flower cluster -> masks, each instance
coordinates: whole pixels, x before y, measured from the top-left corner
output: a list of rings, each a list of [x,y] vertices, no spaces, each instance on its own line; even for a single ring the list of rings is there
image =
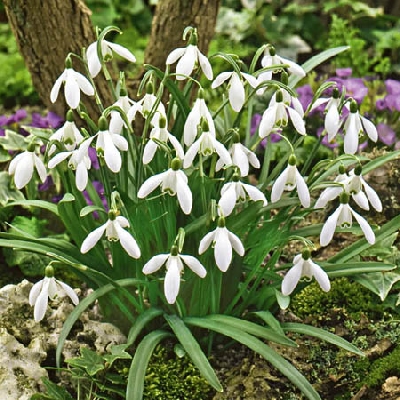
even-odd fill
[[[378,137],[377,130],[370,120],[359,113],[358,96],[348,97],[341,95],[338,81],[329,97],[313,96],[307,108],[288,84],[291,73],[301,78],[306,74],[299,65],[278,56],[272,46],[265,46],[260,70],[247,69],[231,57],[224,57],[230,63],[229,72],[222,72],[215,79],[210,61],[197,47],[196,31],[193,27],[187,48],[173,49],[166,61],[166,72],[162,77],[159,70],[149,70],[142,86],[146,93],[136,101],[129,97],[122,77],[118,83],[118,97],[113,104],[105,105],[96,125],[85,113],[81,105],[80,91],[91,97],[96,93],[94,80],[114,52],[133,63],[136,58],[127,50],[103,39],[107,30],[87,50],[89,78],[73,70],[71,57],[67,57],[64,70],[53,86],[50,97],[54,103],[62,87],[69,110],[64,124],[49,137],[46,152],[47,168],[69,176],[73,173],[78,194],[92,187],[93,151],[99,167],[95,177],[101,177],[106,197],[107,218],[84,226],[85,238],[77,240],[81,253],[95,255],[97,245],[104,244],[112,267],[115,260],[143,260],[137,276],[155,274],[165,265],[164,292],[168,305],[177,302],[185,265],[197,276],[206,280],[213,273],[227,272],[234,260],[234,252],[242,258],[250,246],[246,246],[246,233],[269,221],[271,207],[281,208],[287,199],[291,205],[300,206],[305,215],[339,198],[340,205],[327,220],[320,233],[320,246],[328,246],[337,227],[351,227],[354,216],[369,243],[374,243],[375,235],[368,222],[349,205],[351,199],[367,211],[370,203],[378,212],[382,209],[378,196],[363,178],[361,165],[348,173],[344,170],[332,183],[328,183],[315,204],[310,191],[311,183],[299,167],[297,148],[307,134],[306,115],[321,107],[325,116],[324,130],[331,142],[341,130],[344,136],[344,152],[356,162],[360,136],[365,136],[375,142]],[[294,258],[294,265],[283,279],[281,289],[283,295],[290,295],[302,277],[315,277],[323,290],[329,290],[330,285],[327,273],[311,260],[310,241],[305,241],[306,249]],[[19,190],[31,181],[36,170],[42,182],[48,173],[35,144],[12,160],[9,169]],[[185,96],[178,89],[168,105],[163,103],[165,83],[176,89],[185,79],[187,87],[201,83],[193,78],[195,71],[211,81],[211,88],[226,87],[227,95],[223,106],[216,111],[209,108],[204,89],[200,87],[195,96]],[[264,94],[267,88],[271,95],[259,120],[258,133],[242,142],[243,135],[239,124],[227,124],[253,99]],[[288,147],[282,161],[283,171],[273,170],[266,184],[256,170],[264,167],[254,151],[261,142],[270,144],[280,139]],[[31,303],[41,304],[34,318],[41,319],[48,294],[52,297],[55,283],[41,283],[42,293],[36,286]],[[88,129],[79,128],[74,119],[77,113],[88,122]],[[150,238],[148,225],[154,226],[155,238]],[[165,220],[166,231],[156,232]],[[72,293],[59,283],[75,303]],[[278,72],[282,81],[273,81]],[[82,210],[80,216],[85,217],[89,211]]]

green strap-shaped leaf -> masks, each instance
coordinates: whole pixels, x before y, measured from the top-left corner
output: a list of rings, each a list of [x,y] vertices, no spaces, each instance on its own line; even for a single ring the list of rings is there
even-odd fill
[[[128,335],[127,343],[128,345],[132,345],[135,341],[137,337],[148,322],[159,316],[163,314],[163,311],[159,309],[155,308],[150,308],[148,309],[138,316],[134,324],[131,328]]]
[[[198,318],[193,317],[189,318],[185,318],[184,322],[188,324],[211,330],[232,338],[238,342],[243,344],[259,354],[267,360],[284,375],[288,377],[291,382],[297,386],[308,399],[313,400],[321,400],[320,396],[303,375],[291,364],[267,345],[257,338],[240,329],[237,329],[206,318]]]
[[[201,349],[199,344],[193,336],[190,330],[178,316],[174,315],[165,315],[164,316],[173,331],[186,352],[190,357],[194,364],[199,370],[202,375],[216,391],[222,392],[223,390],[222,386],[219,381],[205,354]]]
[[[254,313],[254,314],[260,318],[266,323],[274,330],[282,334],[284,334],[280,321],[275,318],[273,314],[269,311],[259,311]]]
[[[85,311],[87,307],[99,298],[117,287],[124,287],[128,286],[141,285],[145,284],[145,282],[135,279],[129,279],[125,279],[116,281],[112,284],[108,284],[96,290],[90,294],[79,303],[73,310],[64,323],[59,338],[56,351],[56,364],[58,368],[60,368],[61,360],[61,354],[65,341],[71,330],[74,324],[78,319],[82,312]]]
[[[299,323],[282,323],[282,328],[286,331],[288,331],[307,335],[316,337],[330,343],[338,346],[346,350],[361,356],[364,356],[364,353],[360,351],[357,347],[351,344],[351,343],[339,336],[331,333],[323,329]]]
[[[49,211],[58,216],[58,213],[57,204],[46,201],[40,200],[19,200],[8,203],[7,206],[16,206],[29,207],[33,207],[45,209]]]
[[[144,388],[144,380],[147,366],[154,349],[159,342],[172,335],[169,332],[161,330],[156,330],[145,336],[138,346],[131,364],[129,371],[126,395],[126,400],[142,400]]]
[[[210,315],[203,318],[213,321],[220,324],[224,324],[232,327],[236,329],[242,330],[252,335],[281,344],[294,347],[298,347],[296,343],[288,338],[283,334],[269,328],[260,326],[256,323],[226,315],[218,314],[220,315]]]

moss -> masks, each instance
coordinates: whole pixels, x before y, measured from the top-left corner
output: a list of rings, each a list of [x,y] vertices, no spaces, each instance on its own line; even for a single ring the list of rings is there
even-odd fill
[[[377,302],[377,296],[363,286],[344,277],[336,279],[331,281],[331,290],[327,293],[321,290],[318,284],[314,282],[295,295],[291,302],[290,308],[296,315],[302,319],[309,317],[320,319],[325,317],[332,309],[343,308],[354,319],[359,320],[361,313],[368,313],[369,318],[376,319],[381,318],[383,311],[383,306]]]
[[[204,378],[200,374],[197,368],[191,362],[186,354],[180,359],[174,351],[172,345],[166,344],[157,347],[152,356],[146,372],[144,392],[143,400],[184,400],[203,400],[209,397],[209,394],[214,393],[214,391]]]

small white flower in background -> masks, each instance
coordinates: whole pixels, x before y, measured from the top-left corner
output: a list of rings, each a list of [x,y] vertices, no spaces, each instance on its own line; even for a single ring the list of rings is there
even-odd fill
[[[167,271],[164,282],[164,293],[169,304],[174,304],[180,288],[180,279],[184,269],[184,265],[188,266],[192,271],[202,278],[206,276],[207,272],[203,265],[193,256],[179,254],[176,246],[172,246],[170,254],[160,254],[153,257],[143,266],[143,274],[150,274],[156,272],[165,264]]]
[[[30,182],[33,176],[35,168],[42,183],[46,180],[47,176],[46,168],[43,162],[40,157],[36,155],[35,151],[29,151],[29,150],[19,154],[11,160],[8,171],[9,175],[13,175],[16,188],[21,189]]]
[[[368,201],[376,211],[381,212],[383,208],[380,200],[377,194],[373,188],[365,181],[361,174],[361,167],[359,168],[357,167],[349,172],[349,177],[345,184],[345,191],[351,194],[356,203],[362,208],[369,211]]]
[[[304,250],[302,254],[299,254],[294,257],[293,264],[292,268],[288,271],[283,280],[281,286],[281,291],[283,295],[287,296],[291,294],[297,285],[300,279],[304,277],[311,279],[314,277],[320,286],[322,290],[326,292],[330,290],[330,283],[329,278],[326,272],[318,265],[314,263],[311,259],[309,250]]]
[[[169,133],[166,126],[166,120],[164,117],[160,117],[158,123],[159,121],[159,126],[154,126],[150,133],[150,137],[144,148],[143,157],[143,163],[146,164],[150,163],[154,156],[156,151],[159,147],[159,145],[156,141],[166,144],[170,142],[175,150],[177,158],[184,159],[184,152],[182,147],[176,137]]]
[[[117,54],[128,61],[135,63],[137,58],[133,55],[130,51],[124,47],[118,44],[113,43],[103,39],[100,46],[101,48],[101,56],[105,62],[109,61],[113,56],[113,51]],[[88,46],[86,56],[87,56],[88,66],[89,72],[92,78],[97,76],[101,69],[101,63],[97,51],[97,41]]]
[[[171,163],[171,167],[166,171],[148,178],[141,186],[138,192],[138,198],[145,198],[159,186],[161,186],[161,192],[163,193],[167,192],[171,196],[177,195],[178,201],[183,212],[188,215],[191,211],[192,207],[192,194],[188,184],[188,179],[184,172],[180,169],[182,165],[180,158],[174,158]]]
[[[378,138],[377,130],[374,124],[370,121],[364,117],[360,116],[358,109],[358,105],[353,99],[348,107],[350,111],[344,123],[343,130],[344,128],[344,152],[347,154],[354,154],[358,149],[359,141],[359,137],[364,131],[372,141],[376,142]]]
[[[199,254],[203,254],[211,245],[214,247],[214,256],[217,267],[223,272],[226,272],[232,260],[232,247],[239,256],[244,256],[245,250],[239,238],[225,227],[225,221],[224,217],[218,217],[218,225],[215,230],[206,234],[201,240],[199,246]]]
[[[63,297],[66,295],[71,299],[74,305],[79,304],[79,299],[74,290],[66,284],[54,278],[54,271],[51,266],[47,266],[45,272],[45,278],[42,280],[34,284],[29,295],[29,304],[34,307],[34,319],[37,323],[42,320],[46,312],[48,304],[48,298],[53,299],[57,296]]]
[[[193,44],[189,44],[187,47],[174,49],[168,56],[166,62],[167,66],[173,64],[179,59],[179,60],[176,66],[176,80],[183,80],[190,76],[195,66],[197,62],[208,80],[213,80],[213,72],[210,64],[206,56],[201,53],[197,46]]]
[[[71,68],[71,60],[67,57],[66,63],[66,67],[62,74],[58,77],[51,90],[50,97],[51,102],[55,103],[59,93],[62,84],[64,83],[64,92],[65,98],[67,103],[70,108],[75,109],[79,106],[80,100],[80,91],[84,92],[87,96],[93,96],[95,92],[94,88],[90,82],[85,76]]]
[[[123,136],[119,134],[111,133],[107,128],[107,122],[104,117],[100,117],[99,122],[99,132],[95,135],[97,136],[96,143],[96,150],[99,157],[104,157],[104,160],[107,166],[112,172],[117,173],[120,171],[122,163],[122,159],[120,151],[128,151],[128,142]]]
[[[289,73],[293,74],[301,78],[305,77],[306,74],[303,68],[294,62],[282,57],[278,56],[276,53],[275,48],[271,46],[267,46],[265,49],[263,58],[261,60],[261,64],[263,68],[267,68],[272,66],[283,65],[287,65],[287,69]],[[259,74],[257,78],[257,85],[261,84],[262,82],[271,80],[273,77],[273,71],[264,71]],[[257,94],[261,95],[265,92],[265,88],[261,88],[257,90]],[[278,73],[279,71],[274,70]]]
[[[78,190],[82,191],[86,188],[88,181],[88,171],[91,167],[91,160],[88,154],[89,148],[92,141],[94,137],[91,137],[80,144],[78,149],[72,150],[74,151],[61,152],[57,154],[48,162],[48,166],[50,169],[54,168],[61,162],[69,158],[68,167],[76,171],[76,185]]]
[[[215,136],[215,128],[214,121],[209,110],[200,90],[199,96],[194,103],[192,108],[188,115],[184,125],[184,142],[186,146],[190,146],[195,140],[197,136],[198,132],[198,128],[201,123],[202,119],[204,119],[208,122],[208,126],[211,133]]]
[[[239,168],[241,177],[244,177],[248,175],[249,171],[249,164],[256,168],[260,168],[260,163],[255,153],[251,151],[242,144],[240,142],[240,135],[235,132],[233,139],[233,143],[229,150],[229,154],[231,155],[233,165]],[[216,171],[218,171],[222,168],[224,164],[222,160],[223,159],[219,159],[216,165]]]
[[[235,174],[233,177],[233,182],[225,183],[221,190],[221,197],[218,203],[218,205],[222,211],[222,216],[227,216],[231,214],[235,205],[239,202],[243,202],[249,199],[253,201],[263,201],[263,205],[266,206],[267,205],[267,201],[264,194],[256,187],[252,185],[243,183],[239,181],[239,177]]]
[[[63,126],[60,128],[49,137],[49,142],[53,141],[57,141],[63,143],[67,151],[71,151],[75,150],[76,146],[84,139],[79,130],[75,124],[73,120],[73,114],[70,109],[67,114],[67,118]],[[48,151],[48,155],[51,156],[54,152],[57,147],[54,143],[50,145]]]
[[[320,98],[315,101],[310,110],[311,111],[317,108],[323,104],[326,104],[325,109],[325,113],[324,127],[328,134],[328,141],[331,142],[336,135],[339,129],[341,124],[340,119],[339,109],[340,101],[340,95],[338,89],[334,87],[332,97],[324,98]]]
[[[296,157],[292,154],[289,158],[288,162],[288,166],[280,175],[275,181],[272,187],[271,196],[271,201],[274,203],[280,199],[284,191],[291,191],[297,188],[297,193],[300,201],[303,207],[308,208],[310,205],[310,196],[308,188],[303,178],[298,171],[296,165]]]
[[[329,201],[331,201],[338,197],[344,190],[344,183],[348,180],[348,176],[346,173],[343,165],[340,165],[339,170],[339,174],[334,180],[335,185],[330,186],[324,189],[321,193],[314,206],[315,209],[321,208],[325,208]]]
[[[102,237],[104,233],[109,241],[120,241],[121,245],[129,255],[134,258],[140,258],[141,253],[136,241],[131,234],[124,229],[130,227],[129,221],[125,217],[118,215],[118,212],[111,210],[108,215],[109,218],[106,223],[92,231],[83,242],[80,249],[81,253],[86,253],[93,248]]]
[[[362,216],[357,213],[349,206],[348,202],[349,198],[349,194],[345,192],[341,192],[340,199],[341,203],[331,216],[329,216],[322,229],[320,235],[320,242],[321,246],[327,246],[332,239],[337,226],[344,228],[350,228],[352,225],[352,217],[354,216],[360,227],[365,236],[366,240],[371,244],[375,244],[375,235],[373,231],[368,223]]]
[[[110,115],[111,115],[109,127],[109,131],[114,134],[121,134],[123,127],[127,128],[126,124],[121,115],[119,111],[111,111]],[[131,100],[128,96],[125,89],[121,89],[119,99],[111,106],[115,106],[120,107],[127,117],[129,110],[136,105],[135,101]],[[128,116],[127,118],[129,123],[132,121],[129,121]]]
[[[257,79],[249,74],[241,72],[240,75],[234,71],[232,72],[224,72],[220,73],[212,83],[211,88],[213,89],[219,86],[229,79],[228,88],[229,86],[229,94],[228,92],[229,101],[234,111],[239,112],[241,109],[245,101],[245,94],[244,83],[242,78],[250,84],[254,89],[257,85]]]
[[[306,135],[305,124],[303,117],[304,115],[304,111],[298,99],[291,96],[286,90],[278,89],[272,97],[267,109],[264,111],[259,127],[259,136],[263,138],[271,134],[276,127],[286,127],[288,123],[288,118],[290,117],[294,127],[299,134]],[[292,103],[293,107],[290,107]]]
[[[209,156],[216,152],[221,159],[224,165],[229,165],[233,163],[231,157],[226,149],[223,144],[218,141],[215,136],[209,129],[207,121],[203,119],[202,122],[202,129],[203,131],[200,137],[190,146],[185,155],[183,164],[185,169],[192,165],[194,159],[198,153],[204,156]]]

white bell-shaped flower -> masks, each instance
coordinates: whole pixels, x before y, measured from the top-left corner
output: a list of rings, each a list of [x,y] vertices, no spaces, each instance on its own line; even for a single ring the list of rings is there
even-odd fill
[[[234,175],[233,182],[226,183],[221,190],[221,197],[218,203],[218,205],[222,211],[222,216],[227,216],[231,214],[236,204],[247,200],[258,201],[263,201],[263,205],[266,206],[267,205],[267,201],[264,194],[256,187],[252,185],[248,184],[242,183],[237,175]]]
[[[367,241],[371,244],[375,244],[375,235],[372,229],[366,220],[360,215],[353,210],[348,204],[349,196],[346,192],[342,192],[340,196],[341,203],[331,216],[329,216],[322,229],[320,235],[320,242],[321,246],[327,246],[332,239],[337,226],[344,228],[348,228],[352,226],[352,217],[354,217],[360,226],[361,229],[364,234]]]
[[[176,195],[180,206],[182,210],[185,214],[190,214],[192,207],[192,193],[188,185],[188,180],[186,175],[181,169],[182,163],[179,158],[174,158],[171,163],[171,167],[166,171],[148,178],[141,186],[138,192],[138,198],[145,198],[158,187],[161,186],[161,192],[165,193],[165,192],[172,196]]]
[[[176,68],[176,80],[183,80],[190,76],[197,63],[200,67],[207,79],[212,80],[213,78],[213,72],[210,64],[206,56],[202,54],[198,48],[196,44],[189,44],[187,47],[174,49],[168,56],[166,62],[167,65],[171,65],[178,61]]]
[[[136,106],[136,102],[130,99],[127,94],[125,89],[120,89],[120,95],[117,101],[112,105],[120,108],[127,118],[129,123],[133,122],[128,117],[128,112]],[[114,134],[121,134],[123,127],[127,128],[127,126],[119,111],[111,111],[111,115],[109,127],[109,131]]]
[[[298,99],[292,96],[284,89],[279,89],[272,97],[267,109],[264,112],[261,119],[259,127],[259,136],[262,138],[266,137],[272,133],[275,128],[287,127],[289,116],[294,127],[299,134],[306,135],[305,124],[303,117],[304,117],[304,111]]]
[[[180,288],[180,281],[185,265],[200,277],[203,278],[206,276],[207,272],[203,265],[193,256],[179,254],[177,247],[173,246],[170,254],[161,254],[154,256],[143,266],[143,274],[150,274],[156,272],[165,264],[167,270],[164,282],[164,293],[169,304],[174,304]]]
[[[218,218],[218,225],[215,230],[206,234],[199,243],[199,254],[203,254],[211,245],[214,247],[214,256],[217,267],[223,272],[226,272],[232,260],[232,248],[241,256],[243,256],[245,252],[243,245],[238,237],[233,233],[228,230],[225,226],[225,220],[222,216]]]
[[[80,250],[82,254],[86,253],[93,248],[105,233],[106,237],[109,241],[120,241],[121,246],[124,248],[128,255],[134,258],[140,258],[141,253],[136,241],[132,235],[123,228],[130,228],[129,221],[125,217],[118,215],[118,211],[110,210],[108,216],[109,218],[106,223],[95,229],[94,231],[90,232],[86,239],[83,241]]]
[[[110,42],[102,38],[100,46],[102,59],[106,62],[113,58],[113,52],[130,62],[135,63],[136,59],[134,55],[127,49],[121,45]],[[97,46],[98,42],[96,41],[88,46],[86,54],[87,57],[88,67],[91,77],[93,78],[97,76],[101,69],[101,63],[98,54],[97,50]]]
[[[310,194],[307,186],[304,179],[298,171],[296,165],[296,157],[292,154],[289,158],[288,162],[288,166],[280,175],[275,181],[272,187],[271,194],[271,201],[274,202],[279,201],[284,191],[291,191],[297,188],[297,193],[300,201],[303,207],[308,208],[310,205]]]
[[[241,72],[240,75],[237,72],[233,71],[231,72],[223,72],[219,74],[213,82],[211,88],[213,89],[219,86],[229,79],[228,87],[229,87],[228,97],[233,110],[239,112],[243,106],[245,99],[245,95],[244,82],[247,81],[254,89],[257,85],[257,79],[249,74]]]
[[[11,160],[8,170],[9,175],[14,176],[14,180],[16,188],[20,190],[30,182],[33,176],[34,171],[36,170],[40,179],[42,183],[46,180],[47,176],[46,168],[43,162],[39,156],[35,152],[29,150],[19,154]]]
[[[320,286],[322,290],[326,292],[330,290],[330,283],[328,275],[318,264],[314,263],[311,259],[309,250],[304,250],[302,254],[296,255],[293,260],[293,264],[292,268],[288,271],[283,280],[281,286],[281,291],[283,295],[287,296],[291,294],[297,285],[300,279],[304,277],[311,279],[314,277]]]
[[[50,97],[51,102],[55,103],[59,93],[62,84],[64,83],[64,92],[65,98],[67,103],[70,108],[75,109],[79,106],[80,100],[80,91],[84,92],[87,96],[93,96],[95,92],[94,88],[90,82],[85,76],[78,72],[72,69],[72,64],[69,58],[66,61],[66,67],[62,74],[58,77],[51,90]]]
[[[29,295],[29,304],[34,307],[34,319],[37,323],[42,320],[46,312],[48,304],[48,298],[53,299],[57,296],[63,297],[66,295],[71,299],[74,305],[79,304],[79,298],[73,289],[68,285],[54,278],[54,271],[51,266],[47,266],[45,271],[46,277],[34,284]]]

